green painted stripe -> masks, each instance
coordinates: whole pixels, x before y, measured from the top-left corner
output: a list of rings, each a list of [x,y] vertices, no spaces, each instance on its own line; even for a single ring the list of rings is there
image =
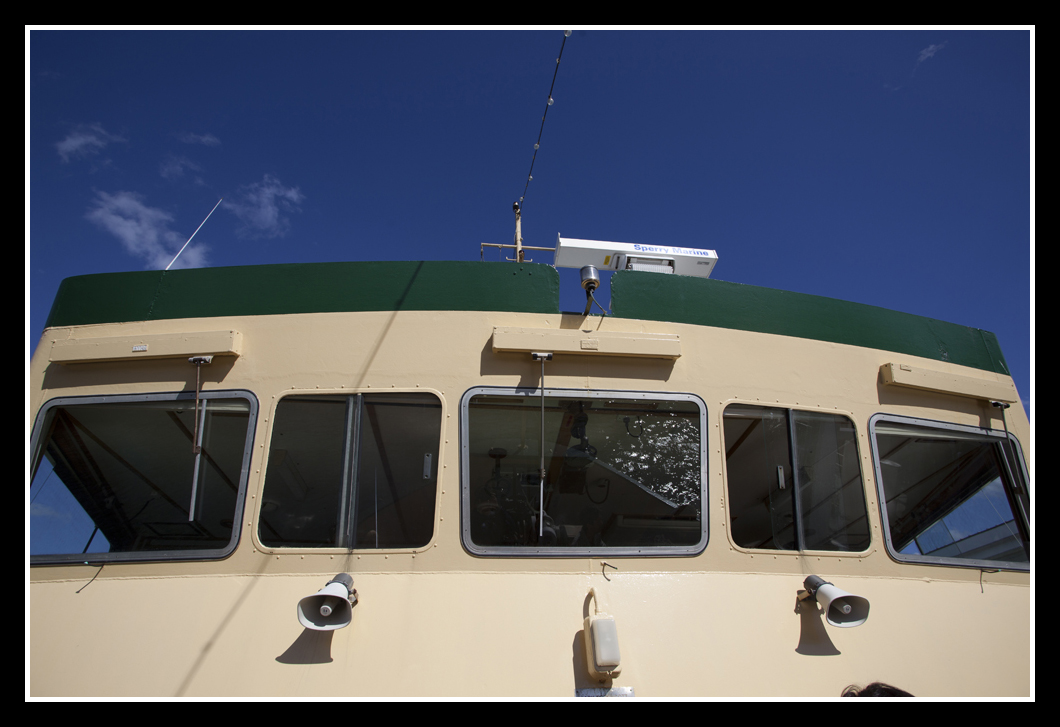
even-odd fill
[[[885,350],[948,362],[1008,375],[1009,371],[994,334],[983,330],[877,307],[804,294],[708,279],[634,271],[619,271],[611,279],[612,311],[617,317],[694,324],[791,336]]]
[[[47,327],[162,319],[355,311],[423,310],[504,311],[558,314],[558,273],[550,265],[485,262],[364,262],[295,264],[100,274],[67,278],[61,284],[47,322]]]
[[[503,311],[558,314],[559,274],[551,266],[531,263],[437,262],[298,263],[294,264],[100,274],[67,278],[60,286],[46,325],[50,327],[164,319],[354,311],[420,310]],[[892,351],[1009,374],[996,337],[990,332],[881,308],[809,295],[707,279],[621,270],[611,278],[612,308],[616,317],[703,325],[800,337]]]

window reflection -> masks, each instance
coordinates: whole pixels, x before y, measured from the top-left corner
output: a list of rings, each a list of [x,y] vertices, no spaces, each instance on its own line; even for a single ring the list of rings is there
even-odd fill
[[[693,547],[701,541],[701,408],[689,400],[653,400],[579,396],[546,396],[544,400],[544,458],[546,478],[543,492],[540,479],[542,410],[540,396],[473,395],[467,405],[468,432],[466,481],[471,544],[482,548],[594,548]],[[543,523],[538,520],[543,500]]]
[[[891,546],[898,554],[967,561],[1029,562],[1029,541],[1023,524],[1015,490],[1025,490],[1020,477],[1013,483],[1009,478],[1014,468],[1004,465],[1001,439],[983,434],[941,427],[922,426],[887,420],[876,423],[874,433]]]
[[[224,550],[234,544],[234,519],[250,437],[251,402],[243,398],[229,398],[213,393],[202,397],[197,425],[194,399],[176,395],[155,395],[128,400],[62,400],[47,406],[37,443],[35,469],[31,487],[31,556]],[[202,448],[198,455],[192,452],[195,442]]]

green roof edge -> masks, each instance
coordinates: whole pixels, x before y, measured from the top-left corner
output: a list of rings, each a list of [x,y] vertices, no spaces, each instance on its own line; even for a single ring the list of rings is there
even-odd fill
[[[66,278],[60,286],[45,327],[166,319],[354,311],[443,310],[559,313],[559,275],[552,266],[532,263],[415,261],[311,263],[96,274]],[[891,310],[823,297],[708,279],[621,270],[611,278],[612,309],[616,317],[692,324],[799,337],[903,353],[1010,375],[996,338],[991,332]]]
[[[161,319],[354,311],[431,310],[493,310],[558,314],[558,273],[549,265],[484,262],[418,262],[310,263],[98,274],[67,278],[61,284],[47,322],[46,327]]]
[[[611,279],[612,309],[615,316],[623,318],[675,322],[783,335],[885,350],[953,363],[1006,375],[1010,375],[995,334],[986,331],[874,306],[806,294],[702,278],[633,271],[619,271]]]

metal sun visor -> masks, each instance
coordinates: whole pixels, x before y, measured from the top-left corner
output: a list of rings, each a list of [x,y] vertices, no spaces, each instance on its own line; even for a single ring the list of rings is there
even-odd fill
[[[710,276],[718,257],[715,251],[695,248],[564,238],[558,235],[553,266],[579,269],[591,265],[600,270],[639,270],[706,278]]]

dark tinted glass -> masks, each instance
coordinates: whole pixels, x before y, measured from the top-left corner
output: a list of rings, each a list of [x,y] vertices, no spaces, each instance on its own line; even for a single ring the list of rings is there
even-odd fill
[[[357,482],[357,499],[354,519],[356,530],[356,547],[383,548],[414,547],[426,544],[433,534],[440,418],[441,410],[437,399],[430,395],[397,397],[382,395],[363,396],[364,405],[361,420],[362,431]]]
[[[265,484],[259,533],[264,545],[280,547],[399,548],[425,546],[433,535],[441,413],[441,404],[433,394],[396,394],[333,396],[292,396],[282,399],[277,407]]]
[[[793,483],[787,410],[731,405],[725,410],[724,422],[731,534],[735,542],[742,547],[792,550],[797,548],[795,537]]]
[[[1012,456],[1008,457],[1011,467],[1004,467],[1001,439],[955,430],[881,421],[874,428],[891,545],[901,555],[964,560],[1029,563],[1029,539],[1017,513],[1019,506],[1013,491],[1026,492]],[[1016,484],[1010,481],[1009,472],[1016,478]]]
[[[348,416],[347,397],[306,397],[290,396],[280,400],[276,408],[261,510],[259,531],[263,544],[274,546],[341,546],[342,539],[339,534],[340,504],[347,445],[346,429]]]
[[[468,404],[468,486],[471,543],[485,547],[559,547],[574,548],[694,546],[701,541],[701,407],[690,401],[546,396],[544,407],[545,486],[543,493],[539,476],[541,456],[541,398],[535,397],[476,395]],[[543,526],[538,520],[542,499],[545,512]]]
[[[200,455],[192,453],[196,429],[194,400],[121,401],[50,406],[38,442],[39,457],[31,487],[31,555],[46,555],[222,549],[232,541],[235,510],[248,440],[249,402],[238,398],[209,398],[200,402]]]
[[[764,549],[862,551],[869,545],[866,504],[854,428],[847,417],[822,413],[743,405],[729,405],[723,414],[732,538],[741,547]]]

